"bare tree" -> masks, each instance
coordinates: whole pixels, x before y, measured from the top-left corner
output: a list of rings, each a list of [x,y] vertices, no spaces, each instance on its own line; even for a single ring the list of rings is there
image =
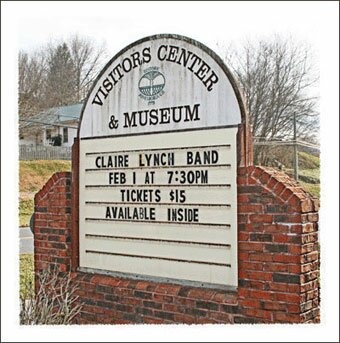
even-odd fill
[[[82,37],[76,34],[70,37],[68,41],[68,46],[70,50],[71,57],[73,61],[74,66],[76,95],[76,101],[78,102],[83,101],[87,94],[97,74],[103,63],[103,59],[106,57],[104,44],[98,46],[90,39],[86,37]]]
[[[20,50],[18,58],[19,68],[18,92],[19,90],[19,117],[22,118],[29,117],[35,114],[44,107],[44,89],[45,85],[46,63],[46,54],[42,51],[38,51],[30,55]]]
[[[23,51],[19,51],[19,78],[18,82],[19,100],[19,117],[20,121],[19,130],[20,134],[29,134],[38,137],[42,124],[27,121],[27,119],[47,109],[53,115],[52,107],[67,105],[82,102],[85,98],[98,72],[102,68],[103,60],[106,56],[104,43],[100,46],[96,44],[89,38],[77,35],[73,35],[67,40],[55,40],[48,43],[38,50],[30,54]]]
[[[318,130],[317,97],[313,95],[315,85],[318,79],[315,75],[311,53],[306,45],[296,43],[290,38],[284,39],[277,36],[270,40],[261,40],[255,43],[247,42],[240,50],[232,47],[226,59],[237,77],[244,92],[252,126],[253,134],[261,140],[292,138],[293,128],[293,118],[296,116],[298,136],[305,139],[312,138]],[[255,155],[255,161],[260,156]]]
[[[48,43],[40,49],[30,54],[23,51],[19,51],[19,117],[23,118],[32,116],[45,109],[55,106],[66,105],[83,101],[95,78],[98,72],[102,67],[104,58],[106,57],[105,49],[105,45],[97,45],[89,38],[78,35],[73,35],[67,41],[57,40]]]

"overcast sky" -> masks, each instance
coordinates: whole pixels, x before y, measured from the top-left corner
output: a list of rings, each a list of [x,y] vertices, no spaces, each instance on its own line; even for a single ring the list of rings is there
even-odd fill
[[[312,46],[317,48],[323,36],[323,29],[317,24],[330,18],[332,4],[328,6],[317,2],[276,3],[266,2],[117,2],[57,2],[43,2],[29,3],[24,2],[19,5],[12,5],[13,12],[11,16],[16,23],[18,42],[19,49],[31,50],[44,44],[51,39],[55,38],[66,37],[72,33],[78,33],[92,37],[99,42],[103,41],[107,43],[108,52],[113,54],[132,42],[140,38],[157,33],[175,33],[191,37],[203,43],[216,50],[216,44],[222,45],[231,41],[238,41],[247,38],[257,38],[275,33],[292,35],[298,39],[308,42]]]
[[[286,2],[138,2],[65,2],[9,2],[1,1],[1,91],[1,190],[2,204],[1,231],[2,281],[2,311],[5,303],[5,324],[1,327],[6,331],[5,340],[33,341],[94,340],[108,341],[127,340],[147,341],[168,340],[238,341],[242,340],[259,341],[275,341],[280,338],[289,341],[314,341],[335,340],[338,336],[339,304],[338,300],[339,282],[339,247],[338,243],[339,233],[338,190],[339,182],[339,3],[322,1]],[[314,53],[320,58],[321,74],[321,143],[322,147],[321,200],[321,229],[324,233],[321,237],[322,261],[322,306],[321,325],[310,326],[305,330],[292,325],[288,328],[274,326],[258,327],[214,326],[208,330],[207,326],[186,327],[182,330],[175,330],[171,327],[155,329],[149,326],[121,327],[102,327],[100,333],[98,328],[86,327],[69,329],[61,328],[26,328],[17,326],[17,292],[18,220],[17,210],[18,206],[17,139],[18,134],[17,107],[17,53],[20,48],[29,51],[47,43],[51,39],[65,38],[74,32],[91,37],[99,43],[105,41],[107,45],[108,59],[127,45],[140,38],[158,33],[171,33],[184,35],[197,40],[221,54],[224,46],[232,42],[240,42],[246,38],[256,39],[275,34],[291,35],[296,39],[309,44]]]

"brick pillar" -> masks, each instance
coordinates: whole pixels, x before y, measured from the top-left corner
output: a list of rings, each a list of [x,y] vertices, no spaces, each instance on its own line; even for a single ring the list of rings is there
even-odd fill
[[[318,268],[319,259],[318,248],[318,215],[319,201],[306,192],[297,184],[285,174],[272,168],[251,167],[238,169],[238,203],[239,251],[239,305],[243,307],[243,315],[258,318],[265,322],[290,322],[294,323],[319,321]]]
[[[56,264],[61,272],[70,271],[71,259],[71,173],[67,172],[60,172],[54,174],[39,192],[35,195],[34,230],[34,253],[35,271],[46,269],[50,263]]]

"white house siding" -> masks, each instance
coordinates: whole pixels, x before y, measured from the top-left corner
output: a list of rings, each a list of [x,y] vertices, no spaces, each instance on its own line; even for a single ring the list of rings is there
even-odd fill
[[[74,138],[77,137],[77,129],[69,128],[68,129],[68,141],[67,143],[63,143],[63,146],[72,146],[74,142]]]

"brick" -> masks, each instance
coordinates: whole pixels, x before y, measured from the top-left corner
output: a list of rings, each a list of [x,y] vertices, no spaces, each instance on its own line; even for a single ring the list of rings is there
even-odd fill
[[[286,234],[274,234],[272,235],[273,239],[273,242],[278,243],[285,243],[289,242],[289,236]]]
[[[45,213],[47,212],[47,207],[35,207],[34,211],[36,212]]]
[[[194,315],[192,316],[199,317],[206,317],[207,315],[207,311],[202,309],[190,308],[186,308],[185,310],[185,314]]]
[[[260,307],[260,300],[256,299],[241,299],[239,300],[239,304],[241,307],[245,307],[258,308]],[[226,312],[234,313],[235,312],[227,311]]]
[[[140,281],[135,285],[135,289],[138,290],[147,290],[147,288],[150,284],[149,282],[145,281]]]
[[[104,286],[99,284],[97,285],[96,286],[96,290],[99,292],[107,293],[111,293],[112,292],[112,288],[108,286]]]
[[[311,233],[309,234],[305,234],[301,236],[301,243],[303,244],[307,243],[316,242],[318,241],[318,233]]]
[[[263,251],[263,245],[262,243],[254,242],[239,242],[239,249],[242,251],[250,251],[248,252],[257,251]]]
[[[183,288],[182,286],[178,292],[178,296],[180,296],[187,297],[189,293],[192,289],[190,287],[186,287],[184,286]]]
[[[167,312],[161,311],[154,311],[154,315],[157,317],[165,319],[172,320],[173,322],[174,318],[174,313]]]
[[[308,216],[308,221],[311,222],[318,222],[319,219],[318,214],[319,213],[309,213]]]
[[[251,233],[250,236],[250,241],[254,241],[267,242],[272,242],[272,235],[270,234],[265,234]]]
[[[272,273],[268,273],[260,271],[247,271],[247,278],[249,279],[253,279],[261,281],[271,281],[272,279]]]
[[[295,264],[300,262],[300,255],[273,255],[273,260],[274,262],[291,263],[295,263]]]
[[[187,306],[194,307],[195,305],[195,300],[193,299],[191,299],[179,297],[178,298],[174,298],[174,301],[175,303]]]
[[[276,282],[288,283],[299,284],[300,282],[300,275],[288,274],[278,273],[274,273],[273,276],[273,281]]]
[[[264,310],[248,308],[243,309],[243,313],[249,316],[257,318],[262,318],[267,320],[272,321],[273,312],[268,310]]]
[[[312,251],[314,252],[303,254],[301,256],[301,263],[311,262],[313,261],[317,261],[319,256],[318,251]]]
[[[151,299],[152,297],[152,293],[140,291],[135,290],[133,294],[134,294],[134,296],[139,298],[146,299]]]
[[[216,320],[217,322],[222,323],[233,323],[233,315],[228,313],[212,312],[210,313],[210,317]]]
[[[163,295],[158,294],[154,294],[153,296],[153,300],[160,302],[172,303],[174,299],[173,296]]]
[[[267,186],[268,189],[272,189],[277,185],[278,181],[273,177],[271,177],[266,186]]]
[[[244,203],[248,203],[249,201],[249,199],[247,195],[242,194],[238,194],[237,198],[238,204]]]
[[[319,270],[314,270],[306,274],[301,275],[301,281],[302,283],[306,283],[314,280],[318,278],[319,276]]]
[[[320,311],[319,308],[315,308],[315,309],[310,310],[302,314],[301,315],[301,319],[302,321],[306,321],[316,317],[318,316]]]
[[[242,232],[238,232],[238,241],[248,241],[249,237],[249,233]]]
[[[280,195],[285,189],[286,188],[284,184],[280,182],[278,182],[272,190],[277,196],[281,196]]]
[[[264,264],[262,263],[257,262],[239,261],[239,268],[243,270],[263,270],[264,268]]]
[[[253,289],[264,290],[265,284],[265,282],[253,280],[240,279],[239,282],[239,286],[241,287],[245,287]]]
[[[106,294],[105,296],[105,300],[114,302],[118,302],[119,301],[119,297],[111,294]]]
[[[301,303],[297,311],[298,312],[305,312],[312,309],[314,306],[313,307],[313,303],[312,301],[308,301],[306,302],[302,304]]]
[[[250,193],[254,194],[258,194],[261,193],[262,189],[262,187],[260,186],[238,186],[238,193],[241,194],[245,193],[246,194]]]
[[[188,294],[188,297],[196,299],[205,300],[210,300],[215,293],[215,291],[201,288],[194,288],[190,290]]]
[[[196,318],[193,316],[185,314],[180,314],[176,313],[174,316],[175,322],[179,323],[192,324],[196,322]]]
[[[169,285],[164,284],[160,284],[156,286],[155,293],[162,294],[177,295],[179,291],[181,288],[181,286],[174,285],[168,284]]]
[[[318,280],[314,280],[307,283],[303,284],[302,284],[300,288],[302,293],[313,290],[317,289],[319,285],[318,284]]]
[[[274,295],[275,300],[290,303],[300,303],[300,295],[298,294],[280,293],[276,292]]]
[[[269,262],[274,261],[274,257],[271,255],[266,254],[262,253],[253,253],[249,255],[249,260],[252,261],[258,261]]]
[[[221,311],[228,313],[232,313],[233,314],[238,313],[238,306],[234,306],[223,304],[221,304]]]
[[[135,310],[136,313],[139,314],[153,316],[153,310],[148,308],[138,307],[136,307]]]
[[[263,251],[274,252],[284,252],[282,253],[288,252],[288,245],[284,244],[265,244],[265,250]]]
[[[302,233],[308,233],[317,231],[318,227],[317,229],[317,223],[306,223],[302,225]]]
[[[301,211],[305,213],[308,212],[312,212],[313,210],[313,203],[311,199],[303,199],[305,200],[301,201]]]
[[[263,269],[264,271],[279,272],[288,272],[289,268],[290,267],[286,264],[276,263],[263,263]]]
[[[237,304],[237,292],[232,293],[226,292],[224,293],[218,293],[214,294],[211,300],[219,303],[223,303],[233,305]]]
[[[146,307],[154,308],[156,309],[160,309],[162,308],[162,304],[161,303],[157,303],[153,301],[143,301],[143,305]]]
[[[265,207],[265,212],[268,213],[286,213],[287,211],[287,206],[283,205],[275,204],[267,204]]]
[[[261,322],[256,318],[252,318],[240,316],[235,316],[234,319],[234,323],[239,324],[253,324]]]
[[[133,312],[133,307],[131,306],[126,305],[122,304],[117,304],[116,303],[115,308],[117,311],[126,312]]]
[[[204,309],[217,311],[218,309],[218,304],[216,303],[211,302],[207,301],[196,301],[196,304],[197,308],[202,308]],[[226,305],[221,305],[224,306]]]
[[[134,295],[133,291],[134,290],[123,288],[117,287],[114,289],[114,293],[120,296],[127,297],[132,297]],[[135,296],[138,298],[142,298],[144,297],[140,294],[139,293],[137,297],[136,293]],[[147,293],[146,296],[148,296],[148,294],[152,295],[151,293]],[[136,292],[138,292],[137,290]]]
[[[318,198],[313,198],[313,211],[317,212],[318,211],[319,211],[320,206],[320,202]]]
[[[239,225],[240,224],[249,222],[248,221],[248,215],[242,214],[238,214],[237,217]]]
[[[134,323],[138,323],[142,322],[142,320],[140,316],[136,314],[130,313],[124,313],[123,315],[123,319],[127,321],[128,322],[121,322],[124,323],[128,324],[129,322]]]
[[[271,175],[267,173],[262,173],[260,177],[259,178],[259,182],[260,180],[261,184],[265,186],[269,181],[271,177]]]
[[[126,304],[135,306],[141,306],[142,304],[142,299],[138,298],[130,297],[120,297],[119,300],[122,304]]]
[[[163,304],[163,310],[167,312],[182,313],[184,312],[185,308],[185,306],[175,304],[171,303],[172,304],[167,303],[165,304]]]
[[[299,323],[300,321],[300,317],[298,314],[294,314],[279,312],[275,312],[274,315],[274,321],[276,322],[293,323]]]
[[[164,323],[164,320],[163,320],[159,318],[149,318],[144,316],[143,319],[143,323],[152,324],[160,324]]]
[[[113,304],[112,303],[107,301],[102,301],[100,300],[96,302],[96,304],[97,306],[106,308],[111,309],[113,308]]]
[[[263,211],[263,206],[260,204],[250,204],[240,205],[239,203],[238,208],[238,213],[258,213]]]
[[[255,167],[255,168],[251,174],[252,177],[256,179],[258,179],[260,176],[261,175],[265,172],[263,168],[259,167]]]
[[[249,219],[251,222],[268,223],[272,223],[273,221],[273,215],[267,214],[251,214],[249,215]],[[275,218],[275,215],[274,216]]]
[[[286,304],[277,302],[267,301],[261,301],[260,304],[261,309],[268,310],[279,311],[285,311],[286,309]]]
[[[289,199],[293,194],[292,190],[289,188],[285,188],[287,189],[284,189],[280,195],[281,199],[285,201],[289,200]]]
[[[273,292],[262,291],[256,290],[249,290],[249,298],[260,299],[275,300],[275,293]]]

